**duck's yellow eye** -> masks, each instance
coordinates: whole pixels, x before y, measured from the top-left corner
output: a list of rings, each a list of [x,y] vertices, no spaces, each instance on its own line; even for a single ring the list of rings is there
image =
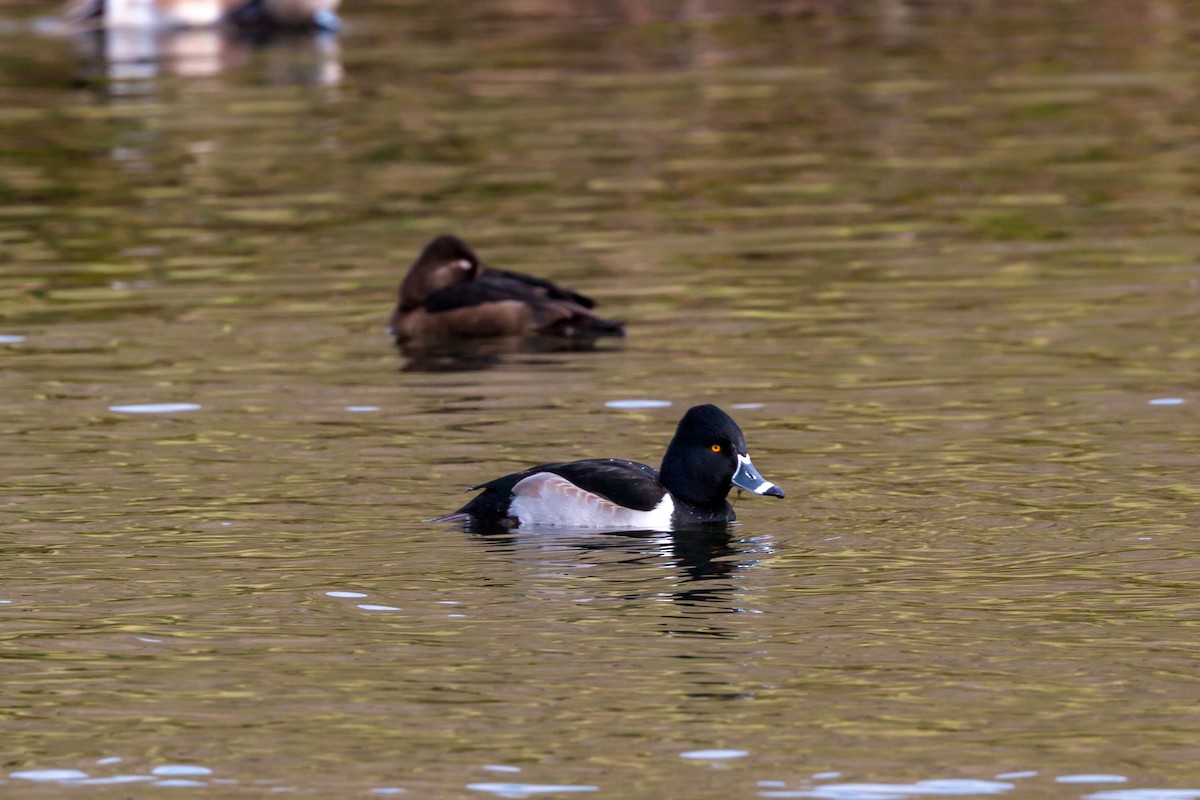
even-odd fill
[[[720,444],[712,444],[710,448],[712,452],[717,453],[721,452],[722,448]]]

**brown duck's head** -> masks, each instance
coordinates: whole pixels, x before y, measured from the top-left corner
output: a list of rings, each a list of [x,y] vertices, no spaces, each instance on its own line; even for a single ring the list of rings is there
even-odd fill
[[[441,235],[434,239],[426,246],[405,277],[401,285],[398,311],[405,312],[421,306],[430,295],[446,287],[472,280],[480,275],[483,268],[473,251],[458,237],[451,235]]]

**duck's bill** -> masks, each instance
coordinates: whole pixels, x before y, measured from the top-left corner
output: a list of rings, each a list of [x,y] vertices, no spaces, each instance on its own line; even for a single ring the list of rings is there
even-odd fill
[[[339,16],[333,11],[326,9],[317,10],[313,15],[313,23],[317,30],[333,33],[341,32],[343,24]]]
[[[781,498],[785,496],[783,490],[776,485],[762,478],[757,472],[748,455],[738,454],[738,468],[731,481],[734,485],[757,494]]]

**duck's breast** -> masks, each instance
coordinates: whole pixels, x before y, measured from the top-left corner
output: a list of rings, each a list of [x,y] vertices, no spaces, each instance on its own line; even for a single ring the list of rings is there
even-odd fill
[[[522,303],[514,301],[503,301],[433,312],[420,308],[394,316],[392,322],[393,331],[401,338],[445,338],[486,336],[508,336],[526,334],[530,326],[530,309]]]

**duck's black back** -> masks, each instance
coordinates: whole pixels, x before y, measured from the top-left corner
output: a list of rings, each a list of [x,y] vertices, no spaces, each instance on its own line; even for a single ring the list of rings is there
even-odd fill
[[[655,469],[642,463],[619,459],[588,459],[576,461],[542,465],[498,478],[470,489],[484,489],[481,493],[456,512],[485,520],[499,520],[507,517],[514,487],[525,478],[538,473],[550,473],[558,475],[584,490],[604,497],[617,505],[639,511],[650,511],[658,505],[665,493]]]
[[[488,267],[486,271],[478,279],[500,285],[521,286],[527,291],[532,290],[540,293],[550,299],[570,301],[587,309],[595,308],[595,301],[588,297],[551,281],[522,273]]]

